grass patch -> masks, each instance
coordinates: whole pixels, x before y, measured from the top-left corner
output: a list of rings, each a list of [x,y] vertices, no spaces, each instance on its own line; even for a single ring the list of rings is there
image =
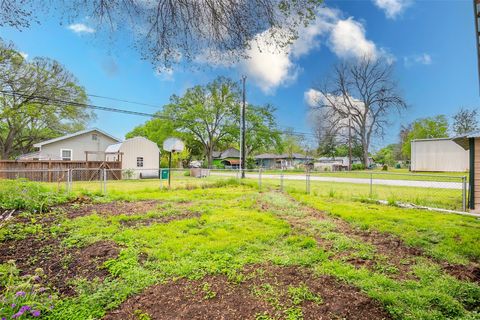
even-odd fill
[[[143,214],[130,214],[106,215],[95,213],[70,219],[62,215],[46,232],[39,230],[28,231],[27,227],[7,227],[25,237],[39,232],[45,237],[60,235],[64,246],[82,248],[103,240],[113,241],[121,249],[118,257],[107,261],[97,267],[108,270],[110,276],[104,281],[74,278],[76,295],[59,297],[53,310],[45,310],[46,319],[87,319],[102,318],[108,311],[116,308],[129,297],[138,293],[151,285],[178,278],[201,280],[208,275],[224,275],[235,284],[245,280],[242,271],[248,265],[293,266],[311,271],[317,276],[329,275],[356,287],[381,303],[395,319],[422,319],[475,318],[479,313],[480,289],[478,285],[460,281],[444,273],[438,265],[421,258],[411,267],[414,278],[399,280],[394,277],[399,271],[375,253],[375,246],[350,237],[340,231],[332,220],[313,219],[303,208],[302,203],[341,218],[362,229],[372,229],[397,235],[409,245],[422,248],[429,254],[437,258],[456,263],[478,261],[480,257],[478,223],[474,218],[350,201],[338,198],[327,189],[325,197],[291,192],[297,203],[285,195],[274,193],[258,193],[256,189],[235,180],[213,181],[207,186],[202,187],[203,181],[188,189],[164,190],[143,184],[121,182],[124,190],[112,188],[105,196],[89,190],[98,201],[159,199],[163,204],[156,209]],[[298,285],[279,288],[275,283],[260,283],[250,293],[266,301],[282,314],[281,319],[304,319],[303,305],[324,303],[325,295],[317,295],[309,289],[307,281]],[[145,225],[124,223],[180,215],[180,206],[186,203],[189,210],[194,210],[198,215]],[[376,263],[373,269],[357,267],[339,258],[337,254],[345,252]],[[217,294],[206,281],[201,288],[204,301],[218,299]],[[255,319],[270,319],[269,313],[258,313]],[[136,316],[147,319],[148,315],[140,310]],[[324,248],[321,240],[325,240],[332,245]],[[5,302],[0,302],[0,309],[7,308]],[[298,227],[290,221],[297,221],[303,228]],[[3,237],[0,241],[19,239]]]
[[[422,248],[431,256],[454,263],[467,263],[471,261],[480,262],[480,248],[477,244],[480,240],[480,226],[477,218],[415,209],[406,209],[389,206],[364,203],[335,199],[335,200],[321,198],[309,195],[295,193],[291,195],[296,199],[307,205],[341,218],[362,229],[372,229],[382,232],[391,233],[401,238],[408,245]]]
[[[58,190],[54,190],[53,185],[40,184],[23,179],[19,179],[15,180],[1,180],[0,187],[0,209],[15,209],[28,211],[34,213],[47,211],[51,206],[66,202],[72,198],[72,195],[67,194]]]

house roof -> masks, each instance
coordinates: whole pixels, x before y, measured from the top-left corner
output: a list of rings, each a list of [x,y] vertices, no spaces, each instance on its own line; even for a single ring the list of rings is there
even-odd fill
[[[469,143],[468,139],[471,138],[480,138],[480,130],[475,130],[452,138],[452,142],[453,141],[462,147],[466,150],[468,150],[470,146],[469,147]]]
[[[114,140],[120,142],[121,140],[97,128],[92,128],[84,130],[83,130],[70,134],[59,137],[52,139],[44,141],[34,144],[34,147],[38,148],[44,145],[67,139],[87,133],[88,133],[96,131],[104,135],[109,137]]]
[[[254,157],[256,159],[277,159],[280,155],[273,154],[267,153],[263,154],[261,154]]]
[[[453,138],[445,137],[443,138],[431,138],[417,139],[413,139],[412,142],[416,142],[429,141],[439,141],[450,140]]]
[[[140,139],[142,139],[155,143],[150,140],[144,137],[140,136],[136,136],[136,137],[131,138],[121,142],[107,146],[106,150],[104,151],[107,153],[114,153],[119,152],[120,149],[123,144],[129,141]]]
[[[240,158],[240,152],[238,149],[234,148],[229,148],[222,152],[221,157],[222,159],[229,158]]]
[[[114,144],[107,146],[107,147],[105,151],[107,153],[112,153],[119,152],[119,150],[122,144],[122,142]]]
[[[271,154],[267,153],[265,154],[261,154],[254,157],[256,159],[300,159],[304,159],[313,160],[313,157],[312,157],[297,153],[292,153],[292,155],[284,154]]]
[[[35,151],[37,152],[33,152],[24,154],[17,156],[15,160],[29,160],[33,159],[44,160],[61,160],[63,159],[59,156],[54,155],[42,156],[40,151]]]
[[[40,157],[40,152],[38,151],[34,152],[28,153],[25,154],[22,154],[16,157],[16,160],[20,160],[27,159],[37,158]]]

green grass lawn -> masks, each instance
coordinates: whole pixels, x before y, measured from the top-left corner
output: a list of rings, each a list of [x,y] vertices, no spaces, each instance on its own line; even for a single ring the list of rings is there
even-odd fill
[[[468,182],[468,172],[410,172],[406,169],[397,169],[391,168],[387,171],[383,171],[379,168],[371,170],[339,171],[340,172],[322,171],[312,171],[310,175],[314,176],[348,178],[369,179],[371,178],[385,180],[405,180],[428,181],[457,182],[461,182],[463,176]],[[263,170],[264,174],[275,174],[296,175],[301,175],[305,174],[305,170]]]
[[[438,208],[456,210],[462,210],[462,190],[456,189],[430,188],[378,185],[373,185],[371,189],[369,184],[360,184],[337,182],[327,182],[311,180],[311,193],[317,196],[350,200],[366,199],[383,200],[393,203],[397,202],[410,203],[417,205]],[[134,191],[141,191],[155,194],[161,188],[166,189],[168,185],[166,180],[151,179],[153,180],[112,180],[107,182],[107,194],[113,194]],[[175,172],[172,176],[172,188],[177,189],[203,187],[228,181],[231,177],[213,175],[206,178],[193,178],[185,175],[181,172]],[[98,181],[73,181],[73,191],[87,193],[98,193],[103,191],[103,185]],[[299,192],[306,191],[306,181],[284,179],[284,190]],[[263,186],[280,188],[280,179],[262,178],[261,182]],[[249,185],[258,187],[258,177],[245,179]],[[54,189],[63,189],[65,184],[47,184]]]
[[[180,278],[191,284],[190,290],[203,292],[206,305],[220,303],[223,298],[214,291],[213,277],[224,277],[234,291],[241,288],[265,309],[253,315],[251,319],[304,319],[309,310],[335,301],[322,294],[309,284],[326,276],[359,289],[356,294],[363,294],[377,302],[393,319],[479,319],[480,288],[477,284],[454,277],[444,270],[443,263],[470,266],[480,263],[480,224],[476,218],[353,201],[348,197],[332,197],[328,189],[307,195],[300,191],[300,184],[281,193],[277,192],[273,182],[265,181],[259,193],[255,181],[247,180],[243,185],[232,179],[195,179],[177,176],[174,190],[160,189],[157,181],[119,181],[109,187],[106,196],[90,184],[80,185],[69,195],[51,191],[54,186],[23,182],[11,182],[0,185],[0,207],[6,209],[19,207],[28,211],[3,226],[0,238],[0,287],[3,291],[0,303],[0,316],[10,316],[19,309],[11,303],[34,305],[46,319],[97,319],[114,310],[131,297],[138,295],[146,288]],[[89,279],[73,273],[65,279],[73,289],[73,294],[57,293],[46,275],[42,286],[50,288],[47,295],[21,273],[18,269],[35,267],[57,257],[66,270],[75,270],[76,256],[100,243],[113,243],[119,254],[98,264],[97,268],[108,275],[104,278]],[[277,283],[251,284],[251,274],[244,271],[254,265],[258,278],[272,266],[281,270],[294,267],[312,274],[312,278],[305,278],[301,285],[283,287]],[[425,254],[414,255],[392,249],[386,251],[383,244],[366,240],[367,230],[389,234],[404,241],[405,248],[417,248]],[[159,201],[145,212],[99,209],[113,201],[126,200],[142,206],[139,200],[153,200]],[[94,204],[76,202],[54,212],[39,213],[39,208],[70,201],[77,195],[90,197]],[[29,249],[24,243],[44,243],[41,250],[31,251],[28,259],[8,247]],[[134,313],[137,319],[151,319],[149,303]],[[7,253],[20,259],[16,266],[2,258]],[[93,209],[80,215],[68,215],[89,206]],[[20,291],[27,291],[26,297],[16,295]],[[200,281],[201,287],[196,289],[194,281]]]

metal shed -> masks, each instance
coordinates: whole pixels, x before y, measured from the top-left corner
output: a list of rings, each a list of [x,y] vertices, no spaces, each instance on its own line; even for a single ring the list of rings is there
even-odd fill
[[[467,151],[456,143],[450,138],[437,138],[433,139],[423,139],[413,140],[411,143],[411,171],[449,172],[465,172],[469,170],[469,152]]]
[[[116,161],[114,153],[123,154],[122,159],[122,169],[131,169],[135,170],[135,175],[139,175],[140,173],[147,174],[156,173],[158,175],[160,151],[156,143],[143,137],[133,137],[135,138],[128,139],[122,142],[108,146],[106,150],[106,154],[107,160]]]

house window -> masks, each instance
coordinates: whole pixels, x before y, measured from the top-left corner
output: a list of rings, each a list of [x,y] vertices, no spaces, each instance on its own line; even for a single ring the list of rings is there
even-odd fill
[[[65,161],[71,161],[72,159],[72,150],[70,149],[61,149],[61,159]]]
[[[92,134],[92,139],[93,141],[97,141],[98,139],[98,135],[96,134]]]
[[[142,157],[137,157],[137,167],[143,167],[144,163],[144,158]]]

